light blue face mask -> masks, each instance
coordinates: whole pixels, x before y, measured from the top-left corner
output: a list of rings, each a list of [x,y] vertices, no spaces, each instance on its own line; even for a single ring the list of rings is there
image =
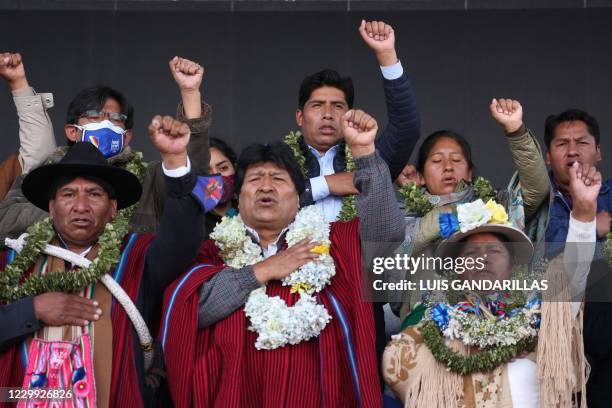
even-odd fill
[[[92,144],[107,158],[113,157],[123,151],[125,130],[108,120],[105,120],[101,122],[89,123],[82,126],[73,125],[82,131],[80,142],[88,142]]]

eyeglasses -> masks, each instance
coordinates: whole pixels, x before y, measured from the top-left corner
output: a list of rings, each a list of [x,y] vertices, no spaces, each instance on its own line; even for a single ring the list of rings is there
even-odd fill
[[[90,110],[84,112],[79,118],[84,118],[95,121],[102,120],[106,118],[112,121],[115,121],[123,123],[127,120],[127,115],[119,112],[103,112],[94,110]]]

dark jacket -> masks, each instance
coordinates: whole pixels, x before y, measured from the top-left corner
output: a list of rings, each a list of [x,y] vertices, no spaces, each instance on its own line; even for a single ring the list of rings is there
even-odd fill
[[[588,406],[593,408],[604,407],[609,407],[612,399],[612,270],[603,259],[592,263],[587,282],[583,322],[584,350],[591,368],[587,386],[587,394]]]

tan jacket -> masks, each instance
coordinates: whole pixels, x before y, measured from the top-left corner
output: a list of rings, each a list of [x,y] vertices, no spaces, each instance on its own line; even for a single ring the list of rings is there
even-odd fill
[[[18,157],[23,174],[27,174],[31,170],[43,162],[57,147],[51,120],[46,111],[54,106],[53,94],[49,93],[37,94],[32,87],[26,89],[14,91],[12,93],[19,120],[19,133],[20,145]]]

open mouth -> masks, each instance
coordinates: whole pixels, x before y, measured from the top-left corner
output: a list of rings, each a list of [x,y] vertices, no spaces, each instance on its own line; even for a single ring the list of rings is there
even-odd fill
[[[332,126],[323,126],[319,128],[319,130],[321,134],[330,136],[335,134],[336,133],[336,129]]]
[[[575,162],[578,162],[575,160],[571,161],[568,161],[567,164],[568,167],[572,167]]]
[[[89,227],[92,223],[93,222],[89,219],[85,218],[75,218],[71,220],[71,224],[75,226],[80,228],[84,228]]]
[[[452,176],[445,176],[447,177],[443,177],[442,182],[444,184],[456,184],[456,179]]]
[[[267,206],[272,206],[276,204],[276,200],[274,198],[270,197],[262,197],[257,200],[257,204],[260,206],[269,207]]]

